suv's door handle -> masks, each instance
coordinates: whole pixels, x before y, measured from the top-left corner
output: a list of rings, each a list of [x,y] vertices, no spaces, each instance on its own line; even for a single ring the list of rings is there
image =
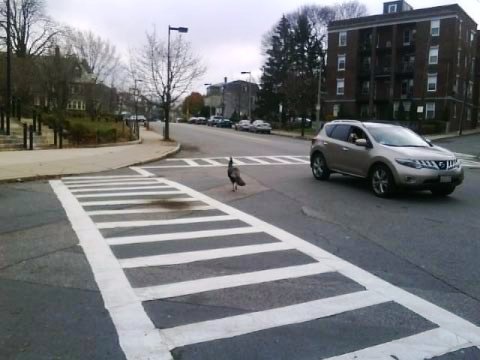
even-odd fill
[[[349,151],[349,149],[345,147],[343,147],[342,150],[345,151]]]
[[[329,143],[324,141],[323,144],[324,145],[328,145]]]

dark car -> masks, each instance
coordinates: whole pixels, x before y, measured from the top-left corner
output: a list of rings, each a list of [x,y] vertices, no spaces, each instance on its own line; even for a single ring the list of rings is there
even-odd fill
[[[217,127],[224,128],[232,128],[232,122],[228,119],[221,119],[223,120],[219,120],[216,124]]]

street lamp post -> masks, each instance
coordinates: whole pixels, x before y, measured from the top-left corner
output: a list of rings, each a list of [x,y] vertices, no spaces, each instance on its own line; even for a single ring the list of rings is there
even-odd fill
[[[139,79],[134,79],[134,91],[135,109],[135,128],[137,132],[139,132],[138,119],[138,105],[139,91],[137,85],[138,82],[143,82],[143,80]],[[137,133],[137,137],[139,137],[139,133]]]
[[[251,115],[251,81],[252,83],[251,71],[242,71],[241,74],[249,74],[248,91],[248,114],[249,120],[252,120]]]
[[[167,81],[165,115],[165,122],[164,139],[169,141],[169,123],[171,100],[171,71],[170,50],[170,35],[171,31],[177,31],[180,33],[187,33],[189,28],[183,27],[171,27],[169,24],[168,31],[167,54]]]
[[[12,99],[11,98],[11,7],[10,0],[6,1],[7,20],[6,29],[7,53],[7,57],[6,62],[7,62],[6,93],[6,125],[5,134],[10,136],[10,123],[11,103]]]
[[[206,83],[203,85],[207,87],[207,90],[206,95],[208,95],[208,86],[209,86],[213,85],[210,83]],[[211,110],[210,101],[208,106],[209,110],[209,119],[211,116]]]

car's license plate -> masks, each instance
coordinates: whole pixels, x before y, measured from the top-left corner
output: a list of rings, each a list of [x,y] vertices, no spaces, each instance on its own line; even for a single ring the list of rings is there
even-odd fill
[[[440,176],[440,182],[443,183],[448,183],[452,182],[452,177],[450,176]]]

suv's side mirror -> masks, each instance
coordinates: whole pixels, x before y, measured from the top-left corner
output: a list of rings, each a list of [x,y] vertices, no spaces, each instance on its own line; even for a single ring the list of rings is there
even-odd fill
[[[367,140],[365,139],[358,139],[355,141],[355,145],[367,148],[369,146]]]

